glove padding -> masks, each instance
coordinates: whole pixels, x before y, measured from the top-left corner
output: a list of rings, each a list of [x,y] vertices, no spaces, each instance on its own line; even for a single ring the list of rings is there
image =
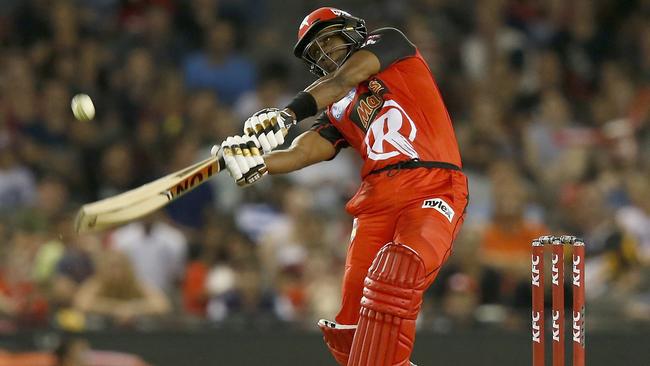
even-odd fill
[[[295,123],[295,119],[290,113],[285,110],[280,110],[276,108],[265,108],[252,115],[244,124],[244,135],[252,137],[253,141],[257,147],[262,149],[264,153],[269,153],[278,146],[283,144],[286,133],[286,129]]]
[[[267,169],[262,156],[259,150],[250,136],[233,136],[226,139],[221,145],[224,160],[228,171],[239,186],[243,186],[250,185],[254,183],[267,173]],[[212,154],[216,155],[220,147],[216,144],[212,149]]]

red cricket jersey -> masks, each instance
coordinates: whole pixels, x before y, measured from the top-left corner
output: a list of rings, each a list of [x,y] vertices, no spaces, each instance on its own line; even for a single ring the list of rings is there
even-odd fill
[[[361,176],[364,177],[374,170],[402,161],[415,159],[448,163],[461,167],[461,159],[452,123],[430,70],[416,47],[396,28],[382,28],[369,34],[361,48],[374,53],[380,61],[381,71],[358,85],[340,100],[332,104],[318,118],[312,129],[333,143],[338,152],[340,148],[351,146],[358,151],[364,161]]]

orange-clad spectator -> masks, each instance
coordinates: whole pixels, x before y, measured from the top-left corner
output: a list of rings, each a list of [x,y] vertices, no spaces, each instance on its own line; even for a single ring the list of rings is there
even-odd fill
[[[481,302],[485,304],[495,304],[508,305],[523,309],[528,306],[530,296],[527,290],[530,286],[528,282],[530,270],[530,244],[533,239],[547,233],[547,229],[543,225],[526,218],[525,210],[528,200],[526,188],[522,180],[509,164],[498,164],[492,169],[493,181],[493,211],[491,220],[484,229],[479,252],[479,257],[484,267],[481,282]]]
[[[47,320],[48,306],[47,300],[40,292],[34,283],[28,282],[20,282],[12,283],[3,280],[0,274],[0,314],[6,314],[15,319],[19,324],[32,326],[44,324]]]
[[[9,246],[4,257],[0,262],[0,315],[6,315],[14,325],[24,328],[44,325],[47,321],[48,309],[48,303],[42,291],[34,281],[31,274],[38,245],[43,239],[41,234],[18,228],[8,240]]]
[[[485,228],[480,248],[481,258],[485,265],[508,271],[529,270],[530,241],[548,232],[546,227],[525,217],[525,207],[529,199],[525,186],[522,181],[511,169],[510,165],[501,165],[495,167],[492,172],[494,177],[493,194],[493,207],[492,218]]]
[[[210,296],[208,292],[208,278],[212,268],[218,260],[227,261],[228,257],[227,251],[224,245],[228,240],[228,230],[235,225],[228,217],[224,216],[211,215],[206,218],[206,225],[200,233],[201,242],[197,244],[189,246],[189,260],[184,273],[182,285],[182,301],[184,310],[187,314],[202,317],[206,317],[206,310]]]
[[[191,315],[204,316],[207,303],[207,298],[205,288],[206,278],[210,268],[202,260],[193,260],[187,266],[182,287],[182,293],[184,310]]]
[[[16,354],[0,350],[0,366],[57,366],[55,356],[49,353],[43,352],[27,352]]]

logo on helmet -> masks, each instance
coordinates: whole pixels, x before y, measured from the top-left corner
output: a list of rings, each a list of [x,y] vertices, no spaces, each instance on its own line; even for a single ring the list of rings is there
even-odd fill
[[[375,44],[380,40],[381,36],[377,34],[376,35],[372,35],[368,36],[361,46],[362,47],[366,47],[364,46]]]
[[[299,30],[303,30],[301,29],[309,25],[308,20],[309,16],[305,17],[299,27]]]
[[[331,11],[337,16],[345,15],[346,16],[352,16],[349,13],[339,9],[331,8]]]

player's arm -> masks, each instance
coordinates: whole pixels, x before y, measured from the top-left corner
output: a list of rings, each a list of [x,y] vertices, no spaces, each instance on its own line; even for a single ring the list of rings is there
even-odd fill
[[[336,153],[336,149],[330,142],[314,131],[306,131],[295,139],[287,150],[274,151],[263,156],[269,174],[280,174],[292,172],[317,163],[323,161],[328,160],[334,157]]]
[[[343,98],[350,90],[363,81],[380,71],[381,64],[377,56],[370,51],[361,49],[350,56],[350,58],[335,72],[327,75],[319,79],[314,83],[305,89],[314,99],[318,110],[319,110]]]
[[[416,48],[399,30],[392,28],[382,28],[370,34],[363,46],[356,52],[335,72],[321,78],[304,90],[312,95],[319,110],[324,107],[340,99],[352,88],[398,61],[416,54]]]
[[[268,153],[264,156],[264,161],[270,174],[278,174],[291,172],[319,162],[333,159],[341,149],[349,146],[348,142],[336,127],[326,112],[322,112],[316,119],[310,130],[302,134],[295,139],[289,149],[282,151],[276,151]]]
[[[259,150],[252,141],[250,137],[244,136],[229,137],[220,145],[214,145],[212,153],[222,152],[227,169],[238,185],[242,186],[251,185],[268,173],[273,174],[289,173],[319,162],[333,158],[337,152],[337,147],[316,131],[310,130],[297,137],[293,142],[290,148],[282,151],[269,152],[262,156]]]
[[[221,150],[228,170],[239,185],[250,185],[266,174],[280,174],[295,171],[316,163],[334,158],[340,149],[350,145],[334,125],[327,113],[323,112],[317,118],[311,129],[297,137],[288,149],[281,151],[269,151],[264,149],[264,156],[251,136],[237,136],[228,138],[219,146],[213,147],[213,154]]]

